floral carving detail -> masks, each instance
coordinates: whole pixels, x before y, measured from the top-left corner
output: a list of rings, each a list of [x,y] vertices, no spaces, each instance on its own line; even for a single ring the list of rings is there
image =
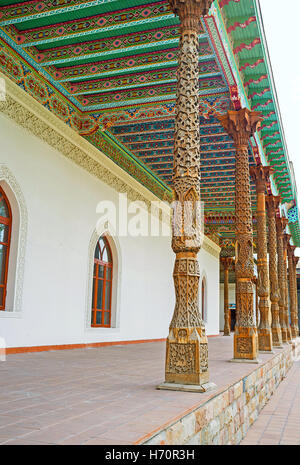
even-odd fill
[[[169,373],[181,374],[190,373],[195,373],[195,368],[196,348],[195,344],[185,343],[181,344],[172,343],[170,346],[170,354]]]

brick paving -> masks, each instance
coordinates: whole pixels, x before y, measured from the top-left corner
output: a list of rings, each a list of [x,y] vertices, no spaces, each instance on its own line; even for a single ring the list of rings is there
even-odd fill
[[[8,355],[6,362],[0,362],[0,444],[133,444],[140,441],[151,432],[159,431],[165,426],[191,411],[256,369],[258,365],[243,363],[228,363],[232,356],[233,336],[209,338],[209,356],[210,380],[217,384],[217,388],[214,392],[202,393],[189,393],[155,390],[156,386],[164,380],[165,342],[160,342],[92,348]],[[262,362],[269,360],[273,355],[261,354],[260,358]],[[284,414],[284,409],[278,417],[280,421]],[[289,398],[290,393],[286,392],[285,398]],[[294,373],[294,385],[297,378]],[[294,424],[298,419],[294,416]]]
[[[245,437],[240,444],[243,445],[300,445],[300,361],[295,361],[286,378],[280,384],[272,397],[263,409],[255,423],[249,429]]]

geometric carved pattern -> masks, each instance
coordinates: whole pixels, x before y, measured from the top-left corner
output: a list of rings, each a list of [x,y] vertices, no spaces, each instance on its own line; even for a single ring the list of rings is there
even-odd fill
[[[279,307],[278,303],[279,299],[278,271],[277,258],[277,242],[276,225],[275,214],[280,202],[280,196],[267,195],[266,198],[268,217],[268,233],[269,255],[269,268],[270,290],[271,309],[272,319],[272,337],[274,346],[279,347],[282,345],[282,339],[279,315]]]
[[[196,348],[195,344],[185,343],[187,344],[181,344],[172,343],[170,346],[170,356],[169,373],[195,373],[195,359],[196,355],[195,348]]]
[[[257,359],[257,343],[252,341],[257,337],[256,327],[254,319],[253,300],[253,280],[254,272],[253,249],[253,234],[250,190],[248,145],[250,137],[254,134],[262,118],[259,113],[244,108],[240,110],[228,111],[226,115],[220,116],[219,119],[224,128],[233,139],[236,151],[235,170],[235,221],[236,243],[236,261],[235,265],[236,281],[236,323],[234,341],[234,358],[238,359],[242,358]],[[249,351],[245,352],[245,340],[241,346],[240,340],[242,335],[242,339],[249,337],[248,347]]]
[[[201,25],[200,16],[207,13],[213,0],[170,0],[170,5],[173,11],[180,19],[180,37],[177,76],[176,105],[174,144],[173,185],[174,196],[172,226],[172,248],[176,255],[174,270],[173,274],[176,300],[174,313],[170,326],[170,333],[167,341],[166,376],[166,381],[188,384],[202,384],[209,381],[208,362],[208,348],[204,325],[201,319],[198,305],[199,267],[197,256],[201,246],[200,201],[200,124],[199,109],[200,105],[199,96],[199,41],[198,36]],[[183,332],[186,332],[186,337],[182,339]]]
[[[269,321],[270,308],[269,299],[269,274],[267,256],[267,242],[266,219],[266,209],[265,192],[269,178],[269,177],[273,170],[267,166],[259,165],[250,169],[250,173],[256,185],[257,199],[257,268],[258,272],[257,291],[259,298],[260,322],[258,330],[259,349],[262,351],[272,351],[272,338],[271,329]]]
[[[251,339],[245,337],[241,337],[237,339],[237,351],[242,354],[247,354],[252,353],[252,343]]]

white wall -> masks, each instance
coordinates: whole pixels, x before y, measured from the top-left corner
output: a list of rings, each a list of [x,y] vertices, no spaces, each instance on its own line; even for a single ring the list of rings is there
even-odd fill
[[[89,265],[89,246],[99,217],[96,213],[96,206],[101,199],[118,201],[117,192],[70,161],[58,152],[11,121],[0,115],[0,128],[1,148],[0,163],[5,165],[17,180],[25,200],[28,214],[28,229],[26,245],[22,307],[20,312],[0,312],[0,337],[4,337],[8,347],[85,343],[107,341],[164,338],[168,333],[168,327],[174,308],[174,290],[172,276],[174,257],[170,247],[170,238],[120,237],[116,240],[115,252],[119,275],[118,290],[114,297],[114,305],[118,312],[116,328],[90,328],[87,324],[89,308],[87,303],[90,285],[88,281]],[[208,286],[208,311],[207,334],[217,334],[219,329],[219,259],[202,249],[199,254],[201,273],[206,274]]]

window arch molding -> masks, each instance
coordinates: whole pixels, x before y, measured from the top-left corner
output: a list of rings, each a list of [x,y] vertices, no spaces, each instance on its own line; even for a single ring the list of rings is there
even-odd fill
[[[24,196],[18,182],[8,167],[4,164],[0,164],[0,185],[4,192],[9,202],[12,212],[13,221],[12,224],[10,248],[10,254],[7,281],[7,298],[5,311],[0,311],[0,318],[13,317],[20,317],[22,313],[22,302],[24,277],[25,261],[27,237],[28,219],[27,209]]]
[[[113,229],[108,221],[102,226],[97,225],[97,229],[92,234],[89,245],[88,254],[87,292],[85,324],[86,330],[96,332],[98,331],[107,333],[112,330],[119,328],[120,316],[120,300],[121,278],[121,251],[119,241],[115,235]],[[94,259],[95,251],[98,241],[101,236],[105,236],[109,244],[111,250],[113,263],[112,295],[111,300],[111,327],[91,327],[92,292],[93,288],[93,281]]]

